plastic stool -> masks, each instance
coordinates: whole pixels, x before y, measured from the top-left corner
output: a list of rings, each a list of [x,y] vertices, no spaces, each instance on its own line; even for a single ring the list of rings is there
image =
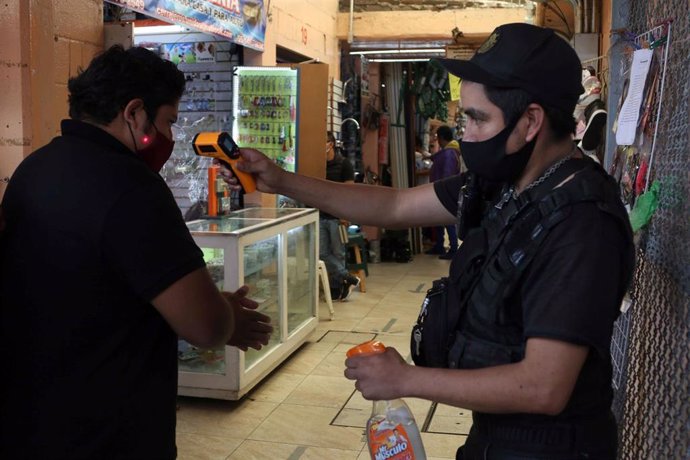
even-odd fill
[[[347,268],[349,272],[355,274],[360,280],[359,288],[362,293],[366,292],[366,276],[368,276],[367,253],[364,236],[361,234],[348,234],[348,238],[347,247],[353,249],[355,263],[347,263]]]
[[[330,319],[333,320],[335,316],[334,308],[333,306],[328,275],[325,263],[319,259],[318,264],[318,275],[322,286],[324,291],[324,295],[329,309],[330,315]]]

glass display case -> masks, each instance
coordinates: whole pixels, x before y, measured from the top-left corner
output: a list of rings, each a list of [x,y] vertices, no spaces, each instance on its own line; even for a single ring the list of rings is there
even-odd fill
[[[178,344],[178,366],[179,370],[178,393],[184,395],[236,400],[242,396],[300,346],[318,324],[318,287],[317,283],[318,239],[318,211],[313,209],[279,208],[251,208],[234,212],[220,219],[206,219],[189,222],[188,227],[194,239],[202,250],[210,273],[219,290],[233,292],[243,285],[250,286],[249,297],[259,303],[258,310],[271,317],[274,331],[269,343],[259,351],[251,349],[246,352],[227,346],[216,349],[199,349],[182,340]]]

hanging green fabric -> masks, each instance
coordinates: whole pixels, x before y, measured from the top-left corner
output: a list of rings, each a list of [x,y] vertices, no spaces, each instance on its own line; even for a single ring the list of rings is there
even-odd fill
[[[447,71],[437,62],[432,60],[427,63],[419,63],[413,67],[413,75],[414,83],[411,89],[416,96],[416,101],[417,111],[423,118],[433,118],[443,120],[447,119],[448,115],[447,101],[449,100],[450,94]]]
[[[630,214],[630,220],[633,232],[636,232],[649,223],[651,218],[658,206],[658,197],[660,186],[659,181],[654,181],[650,189],[638,197]]]

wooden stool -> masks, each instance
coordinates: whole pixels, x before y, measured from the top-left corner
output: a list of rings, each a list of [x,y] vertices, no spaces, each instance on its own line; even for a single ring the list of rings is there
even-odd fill
[[[330,319],[333,320],[335,316],[335,314],[331,294],[329,281],[326,266],[324,262],[320,260],[318,262],[318,275],[322,286],[324,291],[324,295],[329,309],[330,315]]]
[[[348,234],[347,248],[352,248],[354,256],[354,263],[348,263],[347,266],[349,272],[357,276],[360,280],[359,288],[362,293],[366,292],[366,276],[368,276],[367,255],[367,251],[365,245],[365,240],[363,234]]]

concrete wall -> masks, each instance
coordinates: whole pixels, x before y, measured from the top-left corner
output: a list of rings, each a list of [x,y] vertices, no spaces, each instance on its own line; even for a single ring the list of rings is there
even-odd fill
[[[21,109],[30,102],[30,61],[28,53],[29,34],[28,17],[26,10],[27,5],[19,0],[9,0],[8,4],[0,5],[0,22],[4,25],[0,30],[0,41],[5,44],[0,49],[0,84],[3,88],[0,92],[0,198],[3,193],[6,185],[4,181],[9,177],[19,163],[30,150],[31,142],[31,124],[30,113]],[[11,42],[16,46],[8,46]]]
[[[440,11],[435,10],[415,11],[386,11],[364,12],[355,13],[353,19],[353,34],[355,40],[425,39],[451,38],[451,29],[458,27],[465,35],[487,35],[498,25],[515,22],[524,22],[529,13],[528,9],[518,8],[492,9],[488,8],[468,8]],[[337,35],[340,40],[348,38],[350,16],[349,12],[339,14],[337,24]]]
[[[331,77],[339,78],[339,50],[336,35],[338,8],[338,0],[271,0],[266,35],[265,51],[262,53],[250,50],[245,50],[245,65],[276,65],[276,46],[280,46],[329,65],[329,73]]]
[[[79,68],[85,66],[102,47],[103,37],[102,0],[7,0],[0,5],[0,21],[3,25],[0,35],[0,41],[5,44],[0,49],[0,80],[4,89],[0,92],[0,197],[4,192],[5,185],[2,179],[11,175],[18,164],[25,156],[50,141],[59,131],[59,121],[67,116],[67,82],[70,76],[76,75]]]

